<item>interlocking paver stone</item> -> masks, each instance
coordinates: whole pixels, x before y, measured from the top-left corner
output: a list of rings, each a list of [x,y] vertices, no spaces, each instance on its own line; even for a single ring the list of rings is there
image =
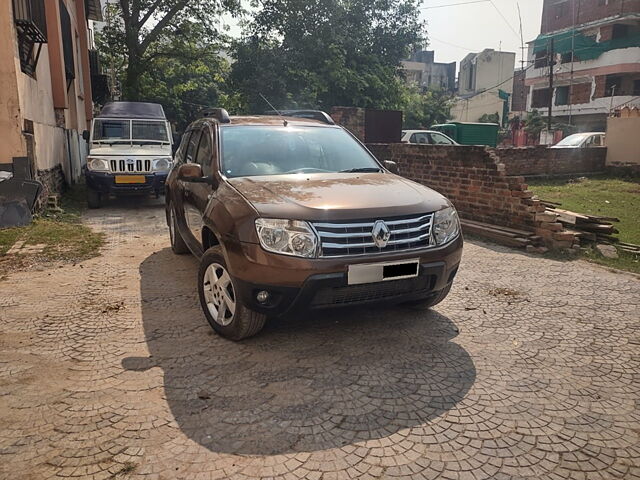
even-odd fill
[[[197,261],[189,256],[175,256],[170,252],[162,205],[152,202],[118,203],[90,214],[85,221],[107,234],[108,243],[102,256],[73,266],[15,273],[0,283],[0,478],[9,480],[66,478],[233,479],[449,478],[454,479],[640,479],[640,280],[632,275],[612,272],[583,262],[564,263],[478,242],[467,242],[459,276],[449,298],[431,311],[416,311],[398,307],[332,311],[270,322],[260,335],[241,343],[229,342],[212,333],[199,309],[195,282]]]

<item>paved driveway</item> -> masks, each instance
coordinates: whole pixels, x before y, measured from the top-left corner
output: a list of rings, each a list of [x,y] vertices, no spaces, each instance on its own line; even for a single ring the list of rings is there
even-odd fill
[[[336,311],[270,323],[259,336],[237,345],[212,334],[198,306],[195,281],[196,259],[171,253],[161,207],[151,202],[131,206],[121,204],[90,213],[87,222],[108,233],[108,245],[101,257],[73,266],[15,274],[0,283],[0,479],[99,478],[213,479],[220,478],[336,479],[341,478],[547,479],[640,479],[640,280],[629,275],[614,273],[582,262],[562,263],[476,242],[467,244],[458,280],[449,298],[429,313],[397,308]]]

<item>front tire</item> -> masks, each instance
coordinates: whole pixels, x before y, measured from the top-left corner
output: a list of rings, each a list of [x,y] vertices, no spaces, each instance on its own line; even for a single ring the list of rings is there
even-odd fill
[[[189,251],[188,247],[182,237],[179,231],[176,218],[175,211],[172,204],[170,204],[169,208],[167,221],[169,229],[171,246],[173,252],[179,255],[188,253]]]
[[[264,327],[266,316],[245,307],[237,296],[233,281],[228,271],[224,257],[220,246],[215,246],[208,249],[202,257],[198,274],[198,289],[201,305],[206,318],[213,329],[222,336],[232,340],[237,341],[250,337],[258,333]]]

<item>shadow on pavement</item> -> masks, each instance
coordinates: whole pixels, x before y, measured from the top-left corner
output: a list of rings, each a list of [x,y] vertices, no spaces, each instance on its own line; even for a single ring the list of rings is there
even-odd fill
[[[475,379],[475,367],[468,353],[452,340],[458,331],[450,319],[435,312],[419,312],[398,308],[324,311],[296,319],[270,321],[258,336],[240,343],[226,341],[212,332],[201,312],[196,291],[196,260],[189,256],[176,256],[167,248],[148,257],[140,266],[142,312],[145,334],[152,357],[123,359],[124,368],[141,372],[156,366],[163,370],[166,399],[181,430],[189,437],[212,451],[238,454],[261,455],[320,450],[388,436],[404,428],[421,425],[451,409],[465,396]]]

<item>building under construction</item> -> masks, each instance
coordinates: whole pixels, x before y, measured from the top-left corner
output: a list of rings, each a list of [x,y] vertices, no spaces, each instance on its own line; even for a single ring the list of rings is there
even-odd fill
[[[548,117],[550,108],[554,121],[575,125],[580,131],[604,131],[609,113],[625,106],[640,106],[640,0],[545,0],[540,35],[529,43],[528,55],[529,63],[526,74],[527,111],[536,110]]]

